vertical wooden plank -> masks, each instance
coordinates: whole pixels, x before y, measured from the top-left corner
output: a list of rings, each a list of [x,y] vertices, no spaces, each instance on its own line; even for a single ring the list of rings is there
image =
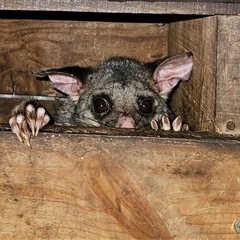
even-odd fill
[[[238,134],[240,133],[240,76],[239,72],[240,64],[240,57],[239,53],[240,45],[240,16],[218,16],[218,40],[217,67],[218,65],[217,74],[217,80],[216,113],[216,130],[221,133],[225,133]]]
[[[192,20],[171,23],[169,26],[169,54],[175,54],[179,52],[190,51],[194,54],[194,66],[191,78],[188,82],[181,83],[180,86],[173,96],[172,106],[176,113],[182,116],[187,123],[195,130],[210,131],[214,131],[215,129],[215,85],[216,61],[216,47],[217,25],[217,21],[215,16],[212,17],[209,17]]]

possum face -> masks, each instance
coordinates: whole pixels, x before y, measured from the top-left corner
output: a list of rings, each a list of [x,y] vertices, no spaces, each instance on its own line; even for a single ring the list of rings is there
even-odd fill
[[[38,73],[38,75],[47,75],[52,82],[54,87],[69,96],[57,113],[55,121],[57,124],[66,125],[93,126],[98,127],[102,126],[109,127],[134,128],[141,128],[148,127],[152,119],[158,120],[161,116],[166,115],[171,119],[173,115],[166,102],[168,95],[180,80],[187,80],[191,72],[193,62],[191,53],[186,53],[149,63],[142,63],[132,59],[117,57],[104,62],[95,67],[88,68],[70,67],[59,69],[52,69]]]
[[[146,84],[140,81],[136,83],[131,81],[121,82],[115,81],[111,82],[109,81],[100,88],[94,88],[85,92],[76,104],[76,110],[75,112],[77,125],[94,126],[98,127],[103,126],[112,127],[135,128],[140,128],[148,126],[151,120],[152,119],[161,114],[170,115],[170,111],[165,101],[160,97]]]

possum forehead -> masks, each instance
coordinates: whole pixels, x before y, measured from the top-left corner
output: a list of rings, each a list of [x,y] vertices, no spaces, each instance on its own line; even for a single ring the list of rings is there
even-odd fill
[[[150,72],[149,69],[145,67],[145,65],[137,61],[131,59],[121,58],[113,58],[108,61],[101,64],[96,68],[94,69],[93,73],[95,77],[95,84],[99,85],[118,82],[124,84],[122,85],[128,84],[129,81],[135,83],[139,81],[143,81],[145,82],[150,81],[148,80],[152,78],[151,70]]]
[[[155,99],[157,97],[158,99],[158,96],[146,83],[139,81],[140,82],[126,81],[124,82],[114,82],[105,84],[105,86],[101,86],[101,88],[95,89],[94,92],[94,97],[99,96],[107,96],[112,100],[114,105],[128,105],[135,104],[139,97],[151,97]]]

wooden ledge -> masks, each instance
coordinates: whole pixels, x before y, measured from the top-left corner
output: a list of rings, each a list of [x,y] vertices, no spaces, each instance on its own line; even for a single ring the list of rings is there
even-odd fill
[[[183,142],[194,141],[206,142],[233,143],[240,144],[240,135],[222,134],[207,132],[188,131],[176,132],[172,131],[168,131],[142,130],[129,129],[107,128],[90,128],[74,126],[64,126],[52,125],[48,125],[41,129],[40,133],[50,134],[54,133],[55,134],[78,134],[84,136],[103,136],[101,137],[107,136],[121,139],[125,137],[130,139],[132,138],[141,140],[142,139],[148,139],[152,138],[154,140],[159,139],[163,140],[183,141]],[[11,131],[9,124],[0,124],[0,128],[3,132],[7,132]]]
[[[203,15],[226,14],[224,15],[233,14],[240,14],[240,5],[237,0],[226,1],[222,0],[214,1],[210,0],[190,1],[187,0],[179,2],[179,1],[133,1],[123,1],[121,0],[117,1],[97,0],[99,1],[91,0],[83,0],[79,1],[65,0],[48,0],[44,1],[24,0],[11,0],[7,1],[1,0],[0,3],[0,10],[38,11],[57,11],[80,12],[87,12],[110,13],[139,13],[144,14],[148,13],[155,14],[193,14],[197,15],[201,14]]]

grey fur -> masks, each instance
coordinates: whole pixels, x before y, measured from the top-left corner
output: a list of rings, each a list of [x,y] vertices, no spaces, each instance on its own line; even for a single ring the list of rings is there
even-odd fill
[[[168,116],[171,122],[175,116],[169,107],[166,100],[160,95],[156,86],[156,82],[153,78],[153,72],[165,59],[150,63],[143,63],[133,59],[120,57],[114,57],[94,67],[85,68],[75,67],[69,67],[61,69],[50,69],[37,73],[38,77],[47,75],[50,79],[55,74],[70,76],[79,81],[83,85],[79,91],[78,96],[68,96],[57,110],[54,119],[55,124],[62,125],[68,125],[91,126],[99,127],[101,126],[114,127],[120,115],[132,116],[136,124],[136,128],[150,127],[150,121],[153,119],[159,120],[164,115]],[[100,114],[95,111],[93,103],[96,98],[104,98],[109,102],[110,110],[106,113]],[[139,103],[142,99],[149,99],[152,103],[152,111],[149,113],[142,113],[139,108]],[[55,84],[52,85],[57,88]],[[59,90],[62,91],[61,87]]]

